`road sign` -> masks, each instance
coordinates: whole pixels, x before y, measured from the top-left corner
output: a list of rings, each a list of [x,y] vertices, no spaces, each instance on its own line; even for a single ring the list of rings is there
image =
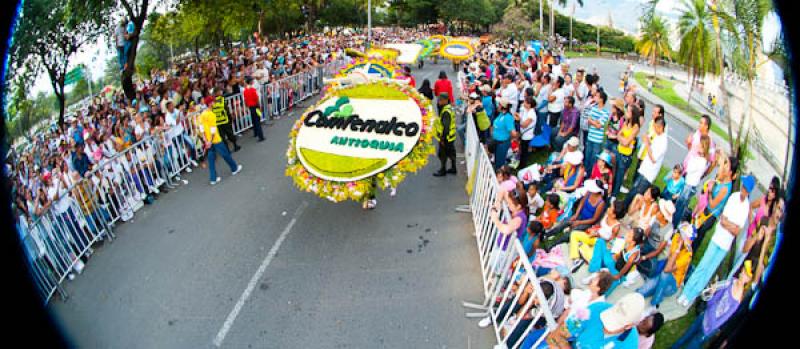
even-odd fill
[[[75,83],[83,78],[83,66],[79,66],[69,71],[65,76],[65,84],[68,85],[74,83]]]

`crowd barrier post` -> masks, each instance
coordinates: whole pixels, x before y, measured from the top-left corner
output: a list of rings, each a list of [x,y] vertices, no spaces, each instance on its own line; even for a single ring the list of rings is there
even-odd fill
[[[495,175],[493,166],[485,149],[480,143],[474,121],[471,117],[467,117],[465,149],[469,177],[474,181],[469,205],[472,213],[484,292],[484,301],[480,304],[464,303],[465,307],[481,310],[477,313],[468,313],[467,317],[491,317],[497,343],[513,349],[519,347],[527,336],[534,331],[533,327],[543,316],[547,326],[542,330],[537,330],[538,339],[533,347],[537,347],[557,325],[535,272],[532,267],[527,253],[514,232],[504,236],[492,220],[490,215],[500,193],[500,187]],[[521,309],[522,313],[531,312],[534,296],[541,306],[536,307],[533,320],[523,325],[520,319],[511,320],[511,313]],[[499,219],[503,221],[511,218],[511,214],[504,202],[500,204],[502,209],[499,213]],[[532,295],[522,304],[520,299],[526,287]],[[508,342],[515,331],[518,336],[513,344]]]
[[[32,278],[46,304],[56,292],[65,300],[69,297],[61,284],[75,271],[80,272],[83,264],[81,259],[90,255],[94,244],[103,239],[113,241],[116,237],[113,230],[116,223],[132,219],[135,212],[142,208],[148,195],[159,192],[158,188],[165,184],[172,184],[174,178],[191,166],[193,159],[201,157],[204,153],[201,135],[203,131],[198,119],[200,111],[189,112],[179,125],[147,137],[103,160],[83,178],[63,189],[64,194],[56,199],[41,215],[32,219],[21,216],[20,229],[24,230],[22,244],[28,258]],[[284,113],[291,107],[321,92],[323,87],[323,78],[327,75],[335,75],[346,60],[337,60],[261,86],[262,114],[261,121],[267,121]],[[235,133],[239,134],[253,126],[249,111],[241,93],[226,98],[226,104]]]

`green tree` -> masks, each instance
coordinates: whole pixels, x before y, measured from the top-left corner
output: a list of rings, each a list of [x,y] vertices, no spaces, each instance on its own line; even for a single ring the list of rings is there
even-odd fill
[[[649,21],[643,24],[641,37],[637,44],[637,50],[644,56],[649,58],[654,68],[654,75],[656,75],[658,61],[660,57],[665,56],[669,57],[671,51],[668,36],[668,25],[662,17],[658,16],[653,16]]]
[[[698,77],[703,77],[708,73],[719,74],[719,67],[715,55],[715,46],[711,12],[704,0],[683,0],[681,12],[678,22],[678,30],[680,37],[680,45],[678,53],[678,60],[686,66],[690,84],[688,99],[690,103]]]
[[[742,159],[746,157],[739,153],[746,150],[746,145],[751,129],[749,123],[753,110],[754,88],[753,83],[757,76],[757,69],[767,61],[758,62],[758,57],[765,51],[762,44],[763,34],[763,26],[765,19],[772,9],[770,0],[746,0],[726,1],[714,0],[711,7],[715,17],[715,23],[719,23],[718,35],[720,39],[717,50],[730,62],[732,70],[748,81],[749,95],[747,102],[746,112],[741,115],[737,132],[734,138],[731,123],[732,117],[726,118],[728,125],[728,136],[732,151]],[[722,93],[721,105],[725,115],[729,115],[726,93]],[[724,85],[724,78],[720,77],[721,89]]]
[[[54,93],[59,103],[59,125],[63,124],[65,104],[65,77],[72,57],[81,50],[86,43],[93,41],[107,30],[106,23],[91,15],[97,13],[91,4],[87,5],[75,3],[70,0],[30,0],[24,2],[17,27],[14,33],[10,53],[12,71],[25,70],[36,74],[42,69],[47,73]]]

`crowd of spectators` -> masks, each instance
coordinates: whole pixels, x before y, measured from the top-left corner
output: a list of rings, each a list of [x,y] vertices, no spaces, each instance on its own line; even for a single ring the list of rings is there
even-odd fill
[[[293,75],[310,71],[339,57],[344,57],[344,48],[363,49],[364,35],[340,32],[328,33],[272,40],[255,36],[249,45],[214,51],[209,57],[189,62],[172,64],[167,70],[152,70],[147,78],[140,78],[135,84],[135,97],[129,100],[121,90],[94,95],[88,105],[65,118],[65,122],[33,136],[29,146],[19,151],[11,150],[5,165],[11,188],[13,211],[18,218],[17,226],[30,260],[41,260],[53,268],[57,262],[53,255],[66,250],[73,262],[80,257],[74,270],[79,272],[93,250],[86,244],[101,231],[99,220],[109,221],[113,210],[118,210],[122,220],[127,221],[140,206],[111,205],[127,201],[114,196],[123,195],[150,203],[175,184],[188,183],[177,173],[168,181],[156,174],[170,167],[176,152],[185,152],[190,164],[184,171],[190,172],[203,162],[203,143],[194,114],[202,109],[215,107],[230,110],[223,98],[243,92],[249,80],[255,85],[272,83]],[[271,96],[263,110],[279,118],[272,103],[286,103]],[[240,149],[235,135],[222,133],[234,152]],[[149,138],[159,140],[160,147],[138,143]],[[126,190],[114,190],[127,180],[135,185]],[[289,107],[300,91],[295,87],[289,94]],[[166,152],[171,156],[157,156]]]
[[[581,347],[650,348],[665,318],[659,308],[669,298],[676,308],[699,304],[697,320],[674,347],[699,347],[714,340],[725,340],[720,331],[730,331],[729,319],[745,311],[770,259],[784,208],[780,179],[773,177],[766,194],[755,196],[755,178],[742,172],[738,149],[729,151],[714,143],[709,131],[713,119],[703,114],[699,127],[686,137],[684,150],[668,142],[669,129],[664,105],[650,105],[651,115],[645,115],[646,102],[637,96],[636,85],[625,83],[625,76],[615,77],[571,65],[563,56],[548,50],[541,51],[513,42],[496,42],[482,46],[474,58],[461,64],[458,72],[467,118],[473,118],[482,145],[490,155],[501,189],[491,216],[505,240],[500,239],[493,258],[497,273],[503,272],[500,256],[507,250],[508,238],[515,236],[522,243],[547,295],[551,309],[562,327],[547,336],[549,347]],[[544,319],[524,339],[516,332],[509,337],[508,348],[520,340],[527,349],[543,334]],[[498,323],[508,311],[513,311],[512,324],[533,318],[521,301],[516,309],[502,309]],[[619,77],[622,97],[612,99],[600,81],[614,84]],[[667,164],[666,155],[684,152],[680,162]],[[627,293],[613,305],[606,300],[614,291]],[[503,219],[500,214],[503,201],[511,214]],[[479,325],[488,326],[493,322],[487,317]],[[586,309],[590,315],[576,316]]]

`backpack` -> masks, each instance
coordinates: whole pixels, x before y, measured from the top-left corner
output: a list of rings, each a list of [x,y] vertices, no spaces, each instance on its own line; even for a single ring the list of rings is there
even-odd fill
[[[491,123],[487,114],[486,111],[482,110],[483,111],[480,111],[475,114],[477,125],[479,131],[485,131],[490,128],[490,123]]]

